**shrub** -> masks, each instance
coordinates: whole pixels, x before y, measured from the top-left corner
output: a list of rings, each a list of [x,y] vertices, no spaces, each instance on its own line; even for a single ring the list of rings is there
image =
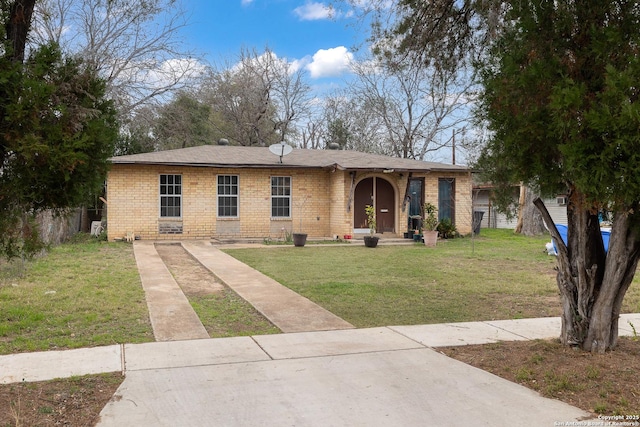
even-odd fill
[[[456,227],[449,218],[443,218],[439,223],[437,227],[437,231],[438,231],[441,238],[447,239],[456,237],[458,234]]]

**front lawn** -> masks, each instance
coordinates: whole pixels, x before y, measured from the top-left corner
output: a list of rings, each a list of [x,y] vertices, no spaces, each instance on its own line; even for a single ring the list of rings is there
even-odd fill
[[[516,235],[510,230],[483,230],[478,237],[439,241],[437,248],[427,248],[419,244],[407,246],[379,246],[373,249],[354,244],[346,246],[308,246],[303,248],[255,249],[233,249],[226,252],[312,300],[358,327],[364,327],[555,316],[560,315],[560,301],[555,279],[555,258],[546,254],[544,244],[550,240],[548,236],[532,238]],[[628,293],[624,307],[625,312],[640,312],[640,292],[637,278]]]
[[[154,340],[146,303],[131,245],[122,243],[106,243],[90,240],[61,245],[52,249],[50,253],[26,264],[22,277],[15,277],[18,270],[14,269],[13,274],[0,277],[0,354],[86,347],[124,343],[148,342]]]

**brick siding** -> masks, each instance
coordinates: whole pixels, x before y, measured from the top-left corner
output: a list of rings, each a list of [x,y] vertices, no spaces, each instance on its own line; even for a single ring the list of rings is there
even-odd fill
[[[115,240],[132,234],[146,240],[230,238],[277,238],[284,232],[305,232],[312,238],[341,236],[353,233],[353,201],[351,197],[352,178],[349,172],[318,169],[274,169],[182,167],[124,164],[114,164],[109,172],[107,181],[108,221],[108,240]],[[182,218],[159,218],[159,174],[182,174]],[[239,176],[238,218],[217,217],[217,178],[219,174]],[[442,175],[456,178],[456,223],[460,232],[466,233],[471,231],[471,184],[469,174],[464,173]],[[271,218],[271,176],[291,176],[291,218]],[[408,174],[365,174],[359,173],[355,182],[367,176],[379,176],[390,181],[396,192],[396,230],[402,234],[407,218],[407,212],[401,209]],[[417,175],[425,177],[426,199],[437,204],[438,176],[430,174]]]

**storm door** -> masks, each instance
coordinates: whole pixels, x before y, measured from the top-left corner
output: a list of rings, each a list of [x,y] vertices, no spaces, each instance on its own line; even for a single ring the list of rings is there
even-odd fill
[[[423,214],[424,178],[412,178],[409,183],[409,200],[408,225],[407,223],[408,230],[414,230],[419,228],[421,224],[421,218]]]

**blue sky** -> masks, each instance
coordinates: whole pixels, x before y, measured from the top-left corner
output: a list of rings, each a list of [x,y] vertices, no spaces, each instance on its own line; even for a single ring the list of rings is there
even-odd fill
[[[183,32],[186,45],[203,54],[208,62],[221,65],[236,58],[242,47],[256,50],[261,53],[267,45],[279,58],[286,58],[289,62],[301,61],[312,79],[335,78],[347,73],[346,65],[353,55],[353,48],[364,41],[366,37],[366,28],[356,22],[353,9],[330,9],[329,2],[298,0],[182,0],[183,5],[190,17],[191,24]]]

